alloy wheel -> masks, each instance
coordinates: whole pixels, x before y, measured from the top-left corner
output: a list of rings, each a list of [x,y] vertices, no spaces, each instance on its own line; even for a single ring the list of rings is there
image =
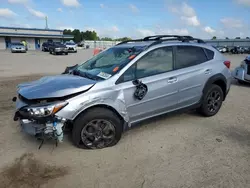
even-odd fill
[[[207,101],[207,105],[208,111],[212,113],[213,112],[215,112],[220,108],[221,104],[221,96],[220,92],[216,91],[212,91],[208,96]]]
[[[115,140],[115,129],[114,125],[110,122],[106,120],[102,119],[96,119],[91,121],[85,126],[84,127],[81,132],[81,140],[85,146],[86,146],[92,149],[97,148],[102,148],[106,147]]]

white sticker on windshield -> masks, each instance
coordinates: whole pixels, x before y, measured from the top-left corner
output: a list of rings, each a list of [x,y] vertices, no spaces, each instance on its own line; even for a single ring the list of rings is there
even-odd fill
[[[100,72],[97,76],[101,77],[102,78],[107,79],[111,77],[112,75],[104,72]]]

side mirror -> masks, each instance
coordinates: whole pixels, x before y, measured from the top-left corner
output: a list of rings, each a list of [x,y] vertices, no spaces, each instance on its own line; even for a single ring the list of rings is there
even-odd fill
[[[132,83],[136,86],[138,86],[141,82],[141,80],[140,82],[137,78],[136,80],[133,80]]]

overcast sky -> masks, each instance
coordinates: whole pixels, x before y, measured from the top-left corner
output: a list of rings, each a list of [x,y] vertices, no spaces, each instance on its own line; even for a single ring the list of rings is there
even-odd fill
[[[158,0],[95,0],[0,0],[0,26],[13,26],[20,27],[41,28],[45,28],[45,16],[48,16],[48,20],[49,28],[54,29],[65,29],[96,30],[99,36],[117,37],[129,36],[130,37],[142,37],[155,34],[177,34],[190,35],[202,38],[210,38],[215,35],[219,38],[232,37],[245,37],[250,36],[250,0]]]

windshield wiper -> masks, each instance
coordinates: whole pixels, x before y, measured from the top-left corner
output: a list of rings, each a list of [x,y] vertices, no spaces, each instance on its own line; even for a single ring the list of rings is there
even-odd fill
[[[93,76],[92,76],[86,72],[84,72],[76,69],[73,71],[73,75],[75,75],[87,78],[93,80],[98,80],[97,77]]]

